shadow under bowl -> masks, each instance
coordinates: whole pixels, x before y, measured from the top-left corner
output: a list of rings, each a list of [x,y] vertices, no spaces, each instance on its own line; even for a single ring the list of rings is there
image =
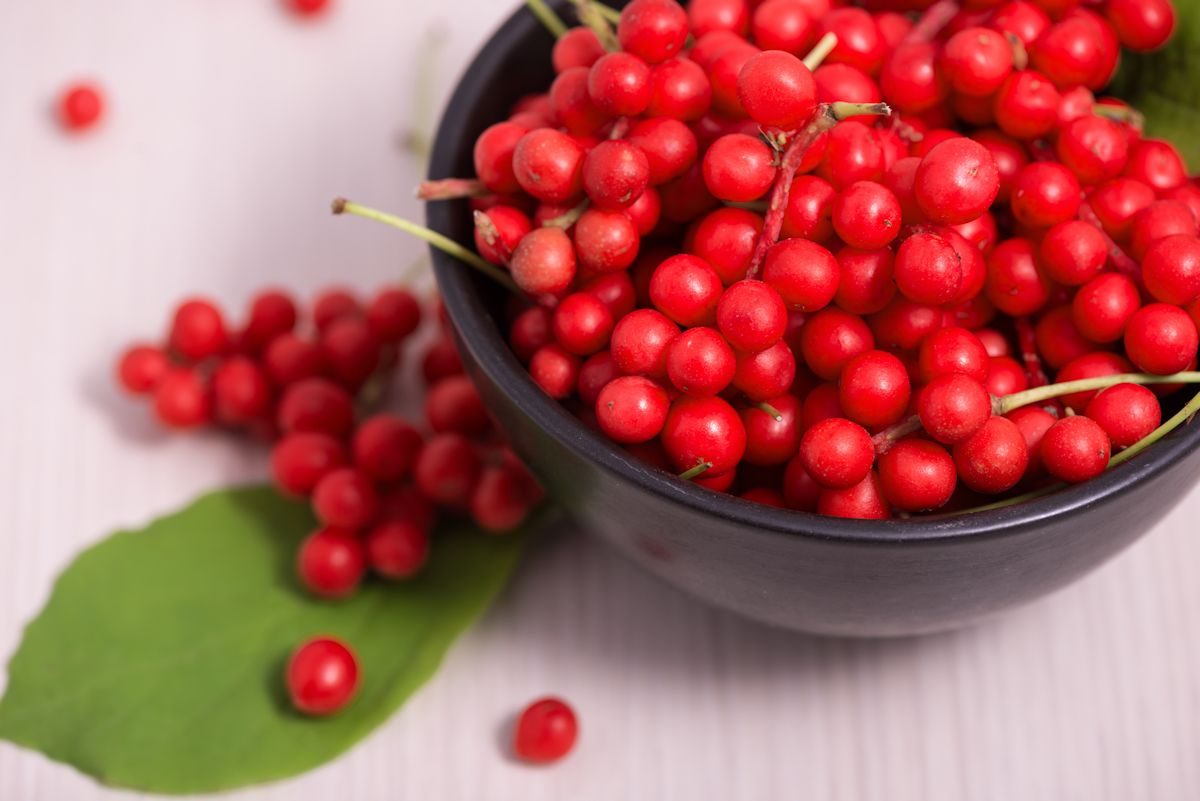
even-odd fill
[[[466,367],[494,416],[553,497],[584,527],[648,570],[702,600],[769,624],[807,632],[848,636],[900,636],[959,627],[1041,597],[1083,576],[1144,534],[1185,494],[1200,466],[1200,426],[1184,425],[1153,447],[1091,481],[1015,506],[970,514],[881,521],[846,520],[767,507],[698,487],[638,461],[589,429],[536,386],[506,344],[502,328],[504,291],[453,259],[433,249],[432,258],[442,298],[456,332]],[[553,78],[550,56],[553,39],[529,12],[518,10],[487,42],[458,84],[438,130],[429,177],[472,176],[474,139],[489,125],[504,118],[518,97],[546,90]],[[472,220],[466,201],[429,203],[428,226],[472,247]]]

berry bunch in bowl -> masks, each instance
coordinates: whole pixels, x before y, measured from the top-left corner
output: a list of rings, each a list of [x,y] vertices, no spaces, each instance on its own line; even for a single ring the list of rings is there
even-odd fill
[[[474,252],[417,227],[340,199],[334,209],[399,224],[491,276],[513,293],[507,320],[509,344],[538,386],[618,447],[700,486],[764,504],[838,517],[876,519],[1011,503],[1091,478],[1150,445],[1194,412],[1195,401],[1165,421],[1162,402],[1200,378],[1195,371],[1200,320],[1200,192],[1171,143],[1143,137],[1138,110],[1101,93],[1114,75],[1121,50],[1148,51],[1165,45],[1176,23],[1170,2],[971,2],[833,4],[825,0],[633,0],[619,12],[586,0],[573,2],[581,26],[569,29],[537,0],[529,5],[558,36],[551,56],[556,76],[545,92],[524,97],[476,139],[473,176],[425,182],[418,193],[430,202],[469,197],[475,225]]]

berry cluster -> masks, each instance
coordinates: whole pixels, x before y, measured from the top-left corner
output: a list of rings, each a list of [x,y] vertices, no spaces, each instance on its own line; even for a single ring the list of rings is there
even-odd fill
[[[299,580],[311,593],[330,599],[353,594],[369,569],[386,580],[404,580],[418,573],[428,558],[432,528],[439,513],[467,515],[488,532],[501,533],[517,527],[541,498],[541,489],[508,448],[492,424],[444,326],[425,349],[421,364],[425,381],[424,410],[429,436],[399,416],[382,412],[359,419],[359,409],[383,389],[400,360],[403,346],[417,331],[423,314],[417,301],[407,290],[387,287],[365,304],[345,289],[329,290],[314,301],[308,326],[291,297],[281,291],[264,291],[253,300],[245,324],[233,330],[213,302],[191,298],[177,307],[164,345],[140,344],[127,349],[117,365],[118,382],[129,393],[150,398],[156,417],[167,427],[186,430],[210,424],[272,441],[271,465],[275,484],[287,495],[309,498],[322,527],[303,541],[296,560]],[[287,680],[298,709],[313,714],[331,714],[350,700],[358,679],[353,655],[343,643],[321,639],[306,644],[294,654]]]
[[[478,254],[531,302],[511,312],[508,341],[537,384],[622,448],[711,489],[778,506],[861,519],[971,506],[975,497],[1090,478],[1106,468],[1114,451],[1144,440],[1160,423],[1159,394],[1178,388],[1154,378],[1194,367],[1200,314],[1200,193],[1171,144],[1141,137],[1139,114],[1118,100],[1094,97],[1115,71],[1120,48],[1146,51],[1164,45],[1176,22],[1169,0],[954,2],[846,5],[819,0],[634,0],[618,15],[587,1],[575,3],[585,24],[561,34],[552,53],[557,76],[546,93],[527,97],[478,137],[473,154],[477,178],[426,182],[419,193],[428,200],[471,196]],[[1135,373],[1102,393],[1047,384]]]

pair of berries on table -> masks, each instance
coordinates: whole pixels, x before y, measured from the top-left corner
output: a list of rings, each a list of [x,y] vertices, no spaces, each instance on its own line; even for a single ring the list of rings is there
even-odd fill
[[[568,31],[552,55],[557,77],[546,93],[521,99],[509,119],[484,130],[474,150],[477,181],[433,182],[471,186],[478,251],[492,265],[505,268],[531,305],[510,307],[508,341],[537,384],[622,448],[711,489],[824,514],[873,517],[971,506],[971,498],[1036,489],[1052,480],[1081,481],[1103,470],[1115,450],[1133,446],[1155,429],[1171,385],[1137,386],[1195,365],[1200,308],[1200,195],[1171,144],[1142,137],[1136,111],[1094,93],[1108,84],[1120,47],[1141,51],[1161,47],[1174,28],[1174,12],[1166,0],[1062,9],[1016,0],[975,8],[940,1],[920,10],[837,7],[790,0],[753,4],[738,0],[635,0],[621,14],[615,48],[600,24]],[[1046,390],[1047,384],[1082,379],[1101,381],[1086,391]],[[1104,377],[1141,371],[1124,384]]]

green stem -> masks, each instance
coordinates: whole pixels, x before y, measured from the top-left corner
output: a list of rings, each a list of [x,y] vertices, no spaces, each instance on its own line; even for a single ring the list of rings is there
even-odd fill
[[[774,406],[764,401],[757,404],[757,408],[772,417],[776,422],[780,422],[784,419],[782,413]]]
[[[526,6],[541,22],[556,39],[566,33],[568,28],[561,18],[542,0],[526,0]]]
[[[1148,435],[1124,450],[1112,456],[1109,463],[1109,467],[1119,464],[1131,458],[1160,440],[1200,411],[1200,393],[1198,393],[1178,412]]]
[[[1020,407],[1069,394],[1105,389],[1120,383],[1145,384],[1200,383],[1200,372],[1191,371],[1164,376],[1136,373],[1127,373],[1077,380],[1042,386],[998,398],[993,398],[993,413],[999,415],[1004,415]]]
[[[597,36],[601,44],[607,51],[612,52],[620,50],[619,43],[603,10],[604,6],[589,0],[571,0],[579,20],[584,25],[591,29]]]
[[[336,198],[331,205],[332,211],[335,215],[348,214],[383,223],[417,237],[474,268],[516,294],[523,294],[509,275],[485,260],[476,253],[435,231],[399,217],[351,202],[343,198]]]
[[[802,60],[805,66],[811,71],[816,69],[832,51],[838,45],[838,39],[837,34],[831,31],[823,35],[822,37]]]
[[[601,3],[595,3],[594,6],[598,14],[602,16],[609,22],[614,25],[620,22],[621,12],[617,9],[615,9]]]
[[[586,198],[578,204],[561,215],[543,221],[542,227],[555,227],[567,230],[573,226],[590,206],[590,200]]]
[[[699,461],[696,465],[683,473],[679,474],[678,478],[685,480],[691,480],[698,477],[712,467],[711,462],[703,461]]]

